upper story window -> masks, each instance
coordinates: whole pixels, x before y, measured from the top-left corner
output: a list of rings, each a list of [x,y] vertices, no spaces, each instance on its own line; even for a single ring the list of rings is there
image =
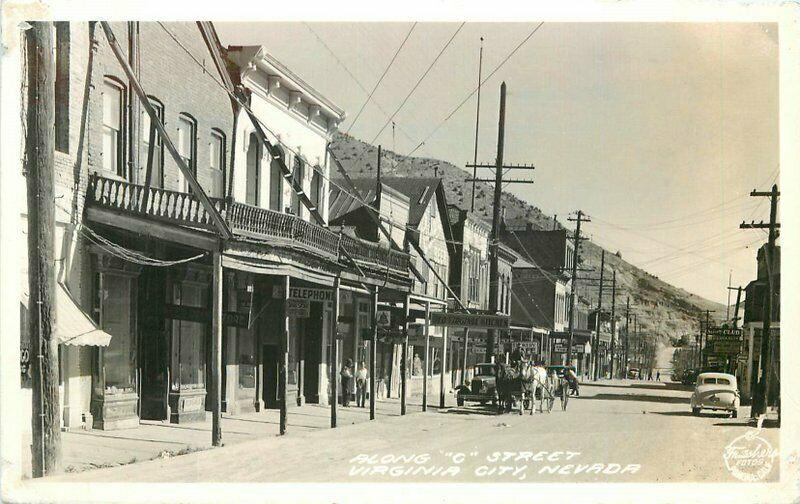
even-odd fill
[[[292,176],[294,186],[298,186],[302,189],[305,176],[305,164],[299,156],[295,155],[294,168]],[[300,215],[301,204],[300,199],[296,191],[293,188],[291,211],[296,215]]]
[[[192,117],[183,113],[179,115],[178,122],[177,149],[180,156],[193,175],[196,176],[196,153],[197,149],[196,126],[196,122]],[[179,174],[179,189],[187,192],[189,188],[185,177],[181,171]]]
[[[143,180],[152,187],[163,188],[164,184],[164,175],[163,171],[164,163],[164,156],[163,147],[160,135],[155,130],[155,125],[151,122],[150,117],[146,110],[142,109],[141,116],[141,122],[142,128],[140,137],[142,138],[145,151],[145,155],[139,159],[143,164],[144,172]],[[164,122],[164,108],[162,104],[154,98],[150,98],[150,102],[160,121]],[[151,151],[150,145],[151,131],[152,129],[153,146]],[[150,167],[150,172],[148,176],[147,169],[148,163]],[[148,158],[152,155],[152,159]]]
[[[262,157],[262,149],[261,144],[255,133],[251,133],[248,141],[246,161],[246,186],[245,203],[256,206],[260,206],[261,163]]]
[[[226,146],[225,136],[221,131],[214,129],[211,133],[211,137],[209,145],[209,166],[211,173],[211,197],[223,198],[224,194],[225,153]]]
[[[279,161],[275,159],[273,159],[270,164],[269,185],[269,209],[275,211],[280,212],[282,209],[282,198],[283,194],[282,189],[282,172]],[[276,146],[276,148],[280,153],[281,158],[285,161],[285,150],[280,146]]]
[[[56,44],[55,61],[55,134],[55,149],[65,153],[69,153],[69,110],[70,98],[69,94],[70,80],[70,22],[55,22],[55,40]]]
[[[125,90],[121,83],[106,77],[103,86],[102,96],[103,118],[102,159],[102,165],[104,170],[124,178],[125,174],[123,157],[124,151],[123,133],[124,101]]]
[[[319,167],[315,167],[312,174],[310,192],[310,198],[313,204],[318,210],[321,213],[320,207],[322,203],[322,178]]]

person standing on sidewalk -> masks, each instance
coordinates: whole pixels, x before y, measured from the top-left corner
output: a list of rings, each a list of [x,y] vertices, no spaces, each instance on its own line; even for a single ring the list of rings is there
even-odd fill
[[[347,359],[340,373],[341,377],[342,395],[342,407],[349,407],[350,398],[351,390],[351,381],[353,377],[353,371],[352,373],[353,364],[352,359]]]
[[[367,387],[368,371],[364,362],[365,361],[361,361],[358,369],[355,374],[356,386],[356,395],[357,407],[365,408],[366,391]]]

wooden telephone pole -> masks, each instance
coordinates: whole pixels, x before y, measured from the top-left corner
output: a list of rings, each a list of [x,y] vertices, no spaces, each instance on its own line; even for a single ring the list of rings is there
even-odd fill
[[[626,301],[626,321],[625,332],[624,355],[623,363],[621,366],[623,370],[623,378],[627,380],[628,358],[629,353],[629,349],[630,307],[630,296],[627,296]]]
[[[489,311],[495,314],[498,310],[499,252],[502,202],[501,202],[503,183],[533,183],[533,180],[503,180],[503,170],[520,169],[533,170],[534,166],[524,165],[503,165],[506,98],[506,85],[503,81],[500,90],[500,102],[498,132],[497,155],[495,165],[474,163],[465,165],[475,170],[479,168],[493,168],[495,172],[495,179],[479,179],[474,177],[465,181],[470,182],[494,182],[494,193],[493,216],[489,250],[490,254],[489,289]],[[495,352],[497,329],[489,329],[487,334],[486,353],[486,362],[492,361]]]
[[[566,365],[570,365],[572,358],[572,351],[574,327],[574,314],[575,296],[577,285],[577,277],[580,242],[584,239],[580,237],[581,222],[592,222],[581,210],[577,210],[577,218],[568,217],[568,221],[572,221],[576,222],[576,227],[573,240],[574,242],[572,266],[571,279],[570,297],[568,321],[568,337],[566,357]]]
[[[54,174],[53,170],[55,141],[55,91],[52,25],[46,22],[31,22],[31,27],[25,32],[28,76],[25,157],[28,217],[28,265],[29,299],[28,332],[31,338],[32,402],[32,477],[48,476],[62,471],[60,419],[58,342],[55,330],[56,317],[53,239],[54,229]]]
[[[765,414],[767,410],[769,399],[771,371],[771,334],[772,302],[774,295],[774,283],[772,279],[772,271],[775,243],[780,225],[777,221],[777,202],[780,195],[777,185],[773,185],[771,191],[767,192],[751,191],[751,197],[769,197],[771,202],[770,209],[770,222],[766,224],[762,222],[758,223],[752,222],[748,224],[742,222],[740,229],[769,229],[769,236],[765,256],[768,279],[762,309],[762,327],[760,357],[761,363],[761,375],[754,393],[752,411],[752,418]]]
[[[592,349],[593,363],[594,363],[592,375],[593,380],[596,381],[599,377],[600,358],[599,351],[600,338],[602,327],[602,306],[603,286],[604,276],[605,254],[605,250],[602,250],[601,255],[601,263],[598,302],[596,316],[596,333],[594,339],[594,344]]]
[[[611,312],[611,332],[610,355],[611,355],[610,362],[610,371],[609,375],[613,380],[614,376],[615,345],[616,319],[615,306],[616,288],[616,272],[615,269],[612,273],[612,289]]]

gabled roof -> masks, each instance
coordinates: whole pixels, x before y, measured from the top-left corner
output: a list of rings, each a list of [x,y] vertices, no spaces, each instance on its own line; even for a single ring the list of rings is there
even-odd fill
[[[365,206],[348,188],[349,184],[343,179],[332,179],[330,184],[329,213],[329,222],[332,222],[348,214]],[[361,178],[359,179],[351,179],[353,183],[360,195],[368,205],[374,207],[377,197],[377,185],[375,179]],[[382,194],[388,194],[397,199],[410,204],[409,198],[404,194],[382,182],[381,187]]]
[[[334,179],[330,185],[329,210],[329,223],[364,206],[357,198],[341,189],[340,187],[346,187],[344,179]],[[369,179],[354,179],[353,182],[360,194],[369,205],[374,205],[376,198],[376,185],[374,181]]]
[[[439,178],[418,178],[396,177],[382,177],[382,182],[406,195],[409,199],[410,204],[409,217],[409,225],[413,227],[418,226],[432,197],[442,185],[442,180]]]

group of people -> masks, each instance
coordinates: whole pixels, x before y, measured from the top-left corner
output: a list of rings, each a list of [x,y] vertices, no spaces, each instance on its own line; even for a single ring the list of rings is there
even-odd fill
[[[348,358],[345,362],[340,372],[342,392],[342,407],[349,407],[352,387],[352,380],[355,380],[356,390],[356,397],[357,407],[365,407],[368,375],[368,371],[364,361],[360,362],[358,368],[354,369],[353,360]]]

